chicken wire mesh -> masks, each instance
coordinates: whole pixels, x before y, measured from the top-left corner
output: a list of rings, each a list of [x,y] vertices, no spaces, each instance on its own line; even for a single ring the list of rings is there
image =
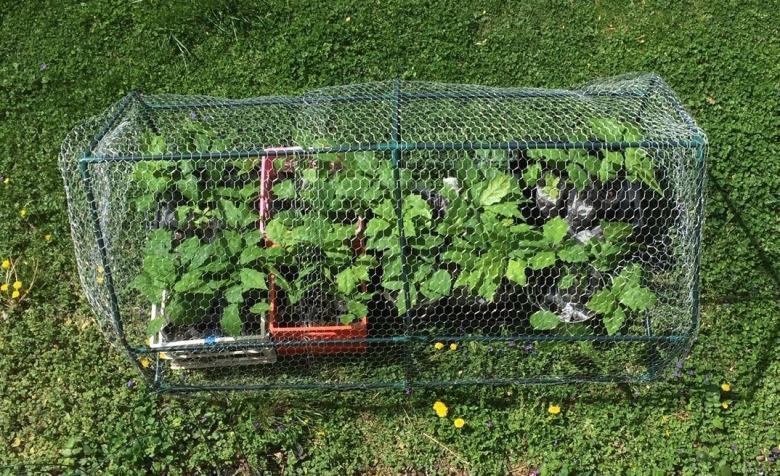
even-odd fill
[[[706,138],[658,75],[628,75],[591,82],[574,90],[502,89],[479,86],[395,81],[327,88],[299,96],[230,100],[199,96],[130,94],[103,114],[78,126],[65,140],[60,157],[81,284],[102,328],[156,388],[165,391],[213,389],[413,387],[478,383],[634,382],[660,378],[686,353],[698,327],[698,278]]]

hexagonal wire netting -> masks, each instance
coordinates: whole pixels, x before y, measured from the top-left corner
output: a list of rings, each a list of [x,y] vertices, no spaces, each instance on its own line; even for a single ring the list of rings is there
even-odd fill
[[[706,138],[662,80],[656,75],[628,75],[591,82],[575,90],[505,89],[478,86],[395,81],[328,88],[299,96],[230,100],[196,96],[130,94],[105,113],[78,126],[65,140],[60,158],[81,282],[100,325],[156,388],[164,391],[322,387],[338,389],[487,383],[630,382],[661,378],[688,349],[698,326],[698,278]]]

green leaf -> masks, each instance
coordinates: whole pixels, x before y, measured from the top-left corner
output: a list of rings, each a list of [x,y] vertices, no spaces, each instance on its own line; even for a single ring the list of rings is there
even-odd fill
[[[295,198],[296,193],[294,181],[290,180],[285,180],[274,184],[271,190],[274,198],[283,199],[291,199]]]
[[[243,296],[243,290],[242,286],[238,285],[234,285],[228,289],[225,293],[225,298],[228,303],[235,304],[242,303],[244,299]]]
[[[174,255],[169,254],[150,255],[146,256],[143,261],[143,269],[146,274],[156,281],[166,285],[173,285],[176,278],[176,265]]]
[[[242,331],[242,323],[239,314],[239,306],[236,304],[232,304],[225,307],[223,311],[222,317],[220,320],[220,326],[223,332],[228,336],[236,337],[241,335]]]
[[[385,230],[390,227],[390,223],[383,219],[379,217],[373,217],[368,223],[365,230],[365,236],[368,238],[373,238],[379,233]]]
[[[204,285],[202,278],[202,271],[197,269],[190,271],[183,274],[177,283],[175,284],[173,289],[177,292],[184,293],[196,290]]]
[[[452,283],[450,274],[445,270],[437,270],[431,274],[429,278],[423,284],[420,290],[425,297],[429,299],[437,299],[449,295],[451,291]]]
[[[243,290],[256,289],[267,290],[266,278],[267,279],[266,274],[249,268],[242,268],[240,271],[240,278]]]
[[[558,284],[558,288],[563,290],[567,289],[571,287],[575,284],[576,276],[573,274],[565,274],[560,280]]]
[[[260,315],[265,315],[270,309],[270,304],[265,301],[260,301],[255,304],[248,309],[252,313]]]
[[[368,269],[366,266],[356,265],[347,268],[338,273],[335,278],[336,280],[337,288],[341,293],[346,294],[352,293],[357,285],[361,282],[368,281]]]
[[[160,318],[153,319],[148,322],[146,331],[148,336],[152,336],[158,333],[162,329],[165,324],[165,318],[160,317]]]
[[[586,305],[588,309],[600,314],[608,315],[617,307],[615,298],[609,289],[602,289],[593,294]]]
[[[534,270],[539,270],[553,265],[556,261],[556,256],[555,252],[551,251],[543,251],[538,253],[531,257],[528,261],[529,267]]]
[[[569,227],[567,222],[562,217],[554,217],[543,224],[543,235],[547,241],[555,245],[560,244],[568,231]]]
[[[604,236],[606,240],[612,243],[619,243],[625,241],[633,232],[633,225],[625,222],[610,222],[602,221],[600,224]]]
[[[522,286],[525,286],[527,282],[527,278],[525,272],[527,264],[525,261],[521,260],[509,259],[505,275],[509,280],[518,284]]]
[[[146,274],[140,274],[132,281],[132,286],[137,290],[152,303],[159,303],[162,298],[162,293],[165,288],[164,284],[154,280]]]
[[[654,191],[660,195],[663,195],[663,191],[655,178],[655,172],[652,159],[648,157],[646,152],[642,149],[630,148],[626,150],[626,161],[625,166],[629,179],[642,181]]]
[[[236,255],[242,250],[243,242],[242,236],[238,232],[231,230],[224,230],[224,236],[227,241],[227,247],[231,254],[232,255]]]
[[[598,139],[605,141],[620,141],[622,138],[624,128],[618,120],[608,117],[604,117],[600,118],[592,118],[587,121],[593,136]]]
[[[485,207],[486,212],[490,212],[501,216],[508,217],[517,218],[522,216],[519,206],[519,202],[515,201],[511,201],[490,205]]]
[[[654,293],[647,288],[643,287],[631,287],[625,290],[624,290],[620,297],[620,302],[625,305],[630,309],[634,311],[643,311],[654,305],[656,301],[656,297]]]
[[[609,335],[613,335],[618,332],[622,325],[625,319],[625,314],[621,307],[616,307],[614,311],[610,314],[606,314],[603,318],[603,322],[607,331]]]
[[[403,208],[404,206],[404,218],[424,217],[425,218],[430,219],[432,216],[428,203],[421,196],[414,194],[410,194],[404,198]]]
[[[176,184],[177,189],[181,192],[183,196],[190,200],[198,200],[198,183],[195,177],[191,175],[187,175],[187,176],[177,181]]]
[[[569,179],[574,186],[579,191],[583,190],[588,184],[590,180],[588,173],[579,165],[572,162],[566,165],[566,169]]]
[[[528,187],[535,187],[540,177],[542,172],[542,168],[539,163],[535,163],[528,166],[524,172],[522,176],[523,180]]]
[[[354,316],[358,316],[360,317],[367,316],[368,313],[368,309],[367,305],[359,301],[353,300],[349,300],[347,303],[347,308],[350,314]]]
[[[577,244],[572,244],[561,249],[558,253],[558,255],[562,261],[569,263],[575,263],[586,262],[588,259],[588,255],[587,251],[584,246]]]
[[[550,330],[556,328],[560,322],[559,317],[553,312],[546,310],[538,310],[530,316],[530,322],[533,328],[537,330]]]
[[[243,249],[239,258],[239,264],[243,265],[254,261],[262,257],[266,257],[266,252],[265,248],[258,246],[250,246]]]
[[[491,205],[499,202],[507,195],[511,192],[512,184],[512,178],[505,174],[501,173],[492,178],[480,195],[479,200],[480,205],[485,206]]]

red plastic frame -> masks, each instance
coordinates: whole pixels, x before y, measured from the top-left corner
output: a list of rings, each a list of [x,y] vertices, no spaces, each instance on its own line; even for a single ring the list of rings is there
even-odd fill
[[[342,324],[319,326],[282,326],[277,323],[276,288],[274,275],[269,276],[269,333],[274,341],[284,342],[307,341],[312,344],[277,345],[276,350],[279,355],[317,354],[322,355],[365,351],[368,346],[365,342],[330,344],[326,342],[336,340],[365,339],[368,335],[368,319],[366,315],[357,321],[347,325]],[[261,166],[260,204],[259,204],[261,220],[259,226],[261,232],[265,237],[265,224],[270,214],[271,184],[275,174],[273,167],[274,156],[263,156]],[[365,250],[362,235],[364,224],[361,218],[357,226],[356,235],[359,237],[355,245],[355,252],[359,254]],[[273,151],[303,150],[297,147],[266,149]],[[266,238],[266,246],[276,246],[271,241]],[[292,167],[292,163],[286,163],[285,167]]]

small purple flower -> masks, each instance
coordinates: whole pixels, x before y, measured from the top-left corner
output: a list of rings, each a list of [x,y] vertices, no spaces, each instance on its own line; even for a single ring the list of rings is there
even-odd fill
[[[406,387],[404,390],[404,391],[407,396],[411,396],[413,392],[413,389],[410,387]]]
[[[684,361],[682,359],[678,359],[675,364],[675,367],[678,369],[682,369],[684,365]]]
[[[131,390],[135,388],[136,387],[136,383],[133,379],[129,379],[126,383],[127,388]]]
[[[255,430],[259,430],[261,426],[261,422],[258,420],[256,420],[252,422],[253,427]]]
[[[493,419],[490,419],[486,421],[486,427],[490,430],[492,430],[494,427],[494,422],[491,420]]]
[[[529,476],[540,476],[541,474],[541,473],[540,469],[533,469],[529,474]]]
[[[278,423],[276,426],[277,431],[281,431],[280,432],[285,430],[285,425],[282,423]]]
[[[48,67],[49,66],[45,63],[41,63],[39,66],[39,70],[42,71],[46,70]]]
[[[511,340],[510,340],[506,342],[507,347],[508,347],[512,348],[516,346],[516,345],[515,341]]]
[[[535,345],[533,342],[529,342],[524,345],[523,349],[526,353],[531,354],[535,351]]]
[[[190,119],[192,120],[196,120],[197,118],[197,113],[193,111],[191,111],[189,115]]]
[[[770,448],[770,452],[777,457],[780,456],[780,448],[777,446],[773,446]]]

